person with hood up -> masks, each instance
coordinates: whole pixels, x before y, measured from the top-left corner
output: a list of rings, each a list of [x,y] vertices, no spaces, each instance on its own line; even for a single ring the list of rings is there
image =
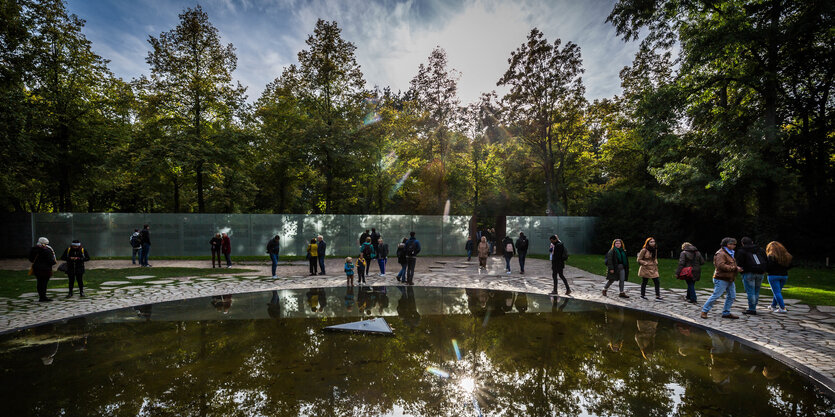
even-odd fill
[[[677,278],[685,281],[687,285],[687,293],[685,298],[688,302],[696,304],[697,300],[695,286],[695,282],[699,281],[701,267],[705,262],[704,256],[700,253],[696,247],[689,242],[684,242],[681,247],[682,250],[679,257],[678,267],[675,274]]]
[[[82,246],[79,240],[73,240],[70,246],[62,254],[61,259],[67,263],[67,268],[66,272],[68,276],[69,284],[69,292],[66,298],[72,297],[75,282],[78,282],[79,293],[80,297],[84,297],[83,275],[85,271],[85,262],[90,260],[89,252]]]

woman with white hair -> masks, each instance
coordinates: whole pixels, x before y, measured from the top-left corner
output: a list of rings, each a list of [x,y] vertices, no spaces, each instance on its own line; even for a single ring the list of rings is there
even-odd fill
[[[37,282],[37,289],[40,302],[49,302],[53,300],[46,296],[46,291],[48,282],[52,275],[52,266],[56,264],[56,257],[54,251],[49,245],[49,240],[44,237],[40,237],[36,245],[30,250],[29,259],[32,265],[28,274],[36,276]]]

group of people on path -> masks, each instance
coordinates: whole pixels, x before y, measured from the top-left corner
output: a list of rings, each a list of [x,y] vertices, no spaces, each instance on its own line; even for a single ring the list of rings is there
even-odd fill
[[[58,258],[46,237],[40,237],[35,246],[30,249],[29,260],[32,264],[29,271],[29,275],[35,275],[37,284],[37,290],[40,302],[49,302],[53,300],[47,296],[47,285],[53,274],[53,267],[59,259],[65,261],[57,268],[68,275],[68,298],[72,297],[75,284],[77,283],[80,297],[85,297],[83,276],[85,271],[85,262],[90,261],[90,254],[81,244],[80,240],[73,240],[69,247]]]
[[[359,251],[355,264],[351,256],[345,259],[344,269],[348,286],[353,286],[354,268],[358,279],[358,283],[362,284],[366,283],[366,277],[370,275],[370,271],[373,260],[376,259],[380,270],[379,277],[385,277],[389,251],[389,247],[374,227],[370,232],[366,230],[358,237]],[[413,285],[417,257],[421,249],[420,241],[415,238],[415,232],[410,232],[410,238],[403,238],[397,247],[396,253],[398,264],[402,267],[396,276],[396,281]]]
[[[138,259],[140,267],[151,267],[148,261],[149,254],[151,246],[150,231],[150,226],[146,223],[142,229],[135,229],[129,240],[132,250],[132,264],[136,264]]]
[[[215,259],[217,259],[217,267],[221,268],[221,252],[224,256],[226,261],[226,268],[232,268],[231,253],[231,239],[226,232],[221,233],[216,233],[214,237],[211,238],[209,242],[211,250],[212,260],[212,268],[215,268]]]
[[[721,318],[738,319],[739,317],[731,313],[731,307],[736,298],[735,278],[741,273],[749,307],[742,313],[755,316],[762,283],[766,275],[773,294],[772,302],[767,311],[786,313],[782,290],[788,278],[788,270],[791,266],[792,257],[782,244],[776,241],[770,242],[764,250],[747,237],[741,239],[742,247],[737,249],[737,240],[728,236],[721,241],[721,247],[713,256],[714,271],[713,275],[714,291],[702,307],[700,317],[706,319],[714,303],[724,294],[726,296]],[[685,300],[690,303],[697,303],[695,283],[700,280],[701,266],[706,262],[705,258],[695,246],[688,241],[682,244],[675,276],[686,282],[687,288]],[[653,282],[656,302],[662,300],[660,289],[660,278],[658,268],[658,247],[654,238],[648,237],[635,259],[639,265],[638,276],[642,279],[641,288],[641,298],[646,299],[646,287],[650,278]],[[629,263],[624,243],[621,239],[615,239],[605,258],[607,269],[607,281],[602,291],[603,296],[607,296],[608,289],[615,281],[619,281],[619,298],[629,298],[624,289],[624,282],[629,278]]]

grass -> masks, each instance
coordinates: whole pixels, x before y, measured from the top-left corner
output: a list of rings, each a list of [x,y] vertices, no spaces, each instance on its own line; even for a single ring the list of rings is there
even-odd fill
[[[131,285],[144,285],[146,281],[177,277],[203,277],[216,274],[237,274],[252,273],[252,270],[235,268],[229,269],[163,267],[143,268],[138,267],[122,269],[88,269],[83,276],[85,289],[99,289],[102,283],[108,281],[127,281],[127,276],[148,275],[153,275],[153,278],[130,280]],[[24,293],[36,292],[35,276],[29,276],[27,270],[20,271],[14,270],[0,270],[0,297],[14,298]],[[67,288],[69,282],[65,279],[59,280],[51,279],[47,288]],[[66,278],[66,274],[55,272],[54,278]]]
[[[199,260],[212,261],[212,256],[152,256],[148,262],[153,262],[153,260]],[[233,262],[261,262],[270,263],[271,261],[269,256],[265,255],[248,255],[234,256],[233,254],[232,258]],[[289,262],[293,261],[306,260],[306,256],[285,256],[283,255],[278,257],[280,262]],[[113,257],[96,257],[95,260],[131,260],[131,256],[115,256]]]
[[[783,292],[784,298],[798,299],[807,304],[818,305],[835,305],[835,271],[824,268],[799,267],[790,269],[789,278]],[[567,262],[568,265],[599,275],[605,275],[606,269],[603,255],[571,255]],[[659,259],[659,271],[661,284],[663,288],[686,290],[686,284],[683,280],[675,279],[674,274],[678,264],[678,259]],[[701,279],[696,284],[696,288],[713,288],[712,275],[714,269],[711,262],[707,262],[702,268]],[[630,259],[630,281],[640,283],[641,279],[637,275],[638,265],[634,259]],[[737,277],[735,281],[738,297],[745,298],[745,293],[741,279]],[[760,295],[771,297],[770,288],[765,280]],[[548,259],[546,255],[540,258]]]

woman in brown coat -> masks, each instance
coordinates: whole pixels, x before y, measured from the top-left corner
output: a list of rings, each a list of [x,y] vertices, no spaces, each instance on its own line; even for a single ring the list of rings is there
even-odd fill
[[[713,260],[715,268],[713,277],[714,287],[714,291],[702,308],[700,318],[708,318],[707,314],[710,310],[713,304],[723,293],[727,292],[724,308],[722,314],[722,318],[738,319],[738,316],[731,314],[730,309],[735,299],[736,293],[734,282],[736,275],[743,270],[737,266],[734,256],[737,240],[727,237],[722,240],[721,247],[716,253]]]
[[[638,272],[638,276],[642,278],[641,291],[641,298],[646,299],[645,295],[647,283],[649,279],[653,280],[657,302],[663,299],[660,295],[660,285],[659,278],[656,242],[654,238],[650,237],[646,239],[643,247],[638,255],[637,260],[640,266]]]
[[[490,248],[486,237],[482,236],[478,247],[479,270],[486,269],[486,261],[488,256],[490,252]]]

